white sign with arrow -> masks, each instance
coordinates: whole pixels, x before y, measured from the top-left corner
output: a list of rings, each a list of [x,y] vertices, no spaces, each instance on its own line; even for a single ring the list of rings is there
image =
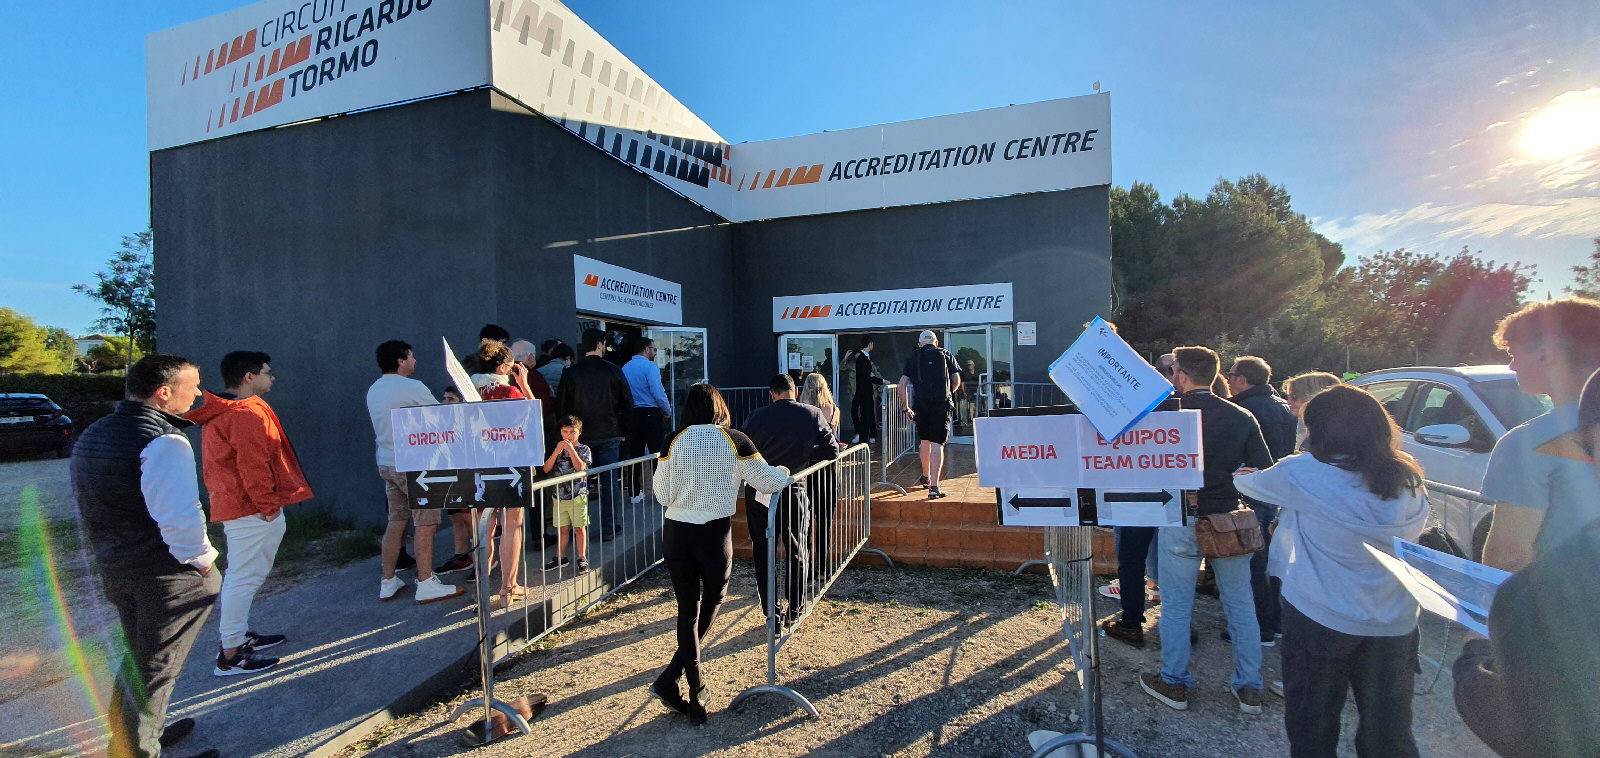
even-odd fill
[[[1000,523],[1004,526],[1078,526],[1080,522],[1079,510],[1076,506],[1077,495],[1074,490],[1057,488],[997,488],[997,494],[1000,506]]]

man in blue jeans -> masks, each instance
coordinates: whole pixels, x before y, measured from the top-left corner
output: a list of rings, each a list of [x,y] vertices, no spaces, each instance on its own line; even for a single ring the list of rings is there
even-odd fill
[[[1239,508],[1241,495],[1233,484],[1232,473],[1242,466],[1267,469],[1273,461],[1257,422],[1249,412],[1209,391],[1219,374],[1218,354],[1206,347],[1180,347],[1173,351],[1177,362],[1171,380],[1181,395],[1182,408],[1201,411],[1204,483],[1191,500],[1193,516],[1227,512]],[[1188,670],[1191,647],[1189,634],[1198,572],[1202,560],[1193,526],[1163,528],[1159,536],[1159,580],[1163,602],[1159,624],[1162,659],[1161,673],[1141,673],[1138,683],[1147,694],[1174,709],[1186,711],[1194,678]],[[1250,554],[1228,558],[1206,559],[1216,573],[1219,594],[1233,641],[1234,669],[1229,687],[1243,713],[1254,714],[1262,712],[1261,646],[1250,579]]]
[[[593,456],[592,469],[618,462],[633,406],[632,393],[622,371],[605,358],[606,333],[598,329],[587,329],[579,342],[585,356],[564,371],[557,393],[555,407],[555,416],[574,415],[583,421],[581,442],[589,447]],[[595,510],[592,534],[601,541],[613,540],[620,528],[616,521],[621,502],[617,472],[613,470],[597,475],[592,490],[598,494],[590,503]]]

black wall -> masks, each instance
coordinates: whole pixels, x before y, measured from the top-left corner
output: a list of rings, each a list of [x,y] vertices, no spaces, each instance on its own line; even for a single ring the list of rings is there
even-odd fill
[[[379,520],[384,499],[373,463],[373,433],[365,407],[365,390],[379,374],[372,351],[384,339],[404,339],[417,347],[418,377],[438,394],[449,381],[443,369],[441,335],[462,355],[474,348],[479,327],[491,321],[535,342],[554,335],[576,344],[572,254],[579,254],[682,283],[687,292],[727,292],[731,275],[731,234],[725,222],[503,97],[485,90],[159,151],[151,156],[153,226],[157,242],[158,338],[161,350],[186,355],[201,365],[204,387],[220,391],[219,358],[233,349],[268,351],[278,380],[268,400],[280,415],[319,500],[356,519]],[[698,295],[685,298],[685,323],[724,332],[731,306],[723,297]],[[712,355],[712,374],[731,371],[733,350]]]
[[[387,338],[411,341],[419,357],[418,377],[438,393],[447,383],[439,337],[446,336],[459,355],[473,349],[479,326],[490,321],[534,342],[554,335],[575,343],[574,253],[681,283],[685,326],[707,327],[710,379],[723,386],[764,385],[775,364],[770,302],[773,296],[998,282],[1014,282],[1016,320],[1040,322],[1039,348],[1016,348],[1017,379],[1036,382],[1086,320],[1109,310],[1110,270],[1107,187],[731,225],[499,94],[481,90],[190,145],[151,154],[160,348],[198,361],[206,388],[220,390],[217,363],[231,349],[265,350],[279,378],[268,400],[278,410],[320,501],[353,518],[376,522],[384,511],[364,393],[378,374],[372,349]]]

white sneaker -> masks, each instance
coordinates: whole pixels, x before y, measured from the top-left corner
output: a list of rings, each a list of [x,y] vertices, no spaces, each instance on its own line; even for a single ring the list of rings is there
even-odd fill
[[[387,601],[393,599],[398,592],[405,586],[406,581],[396,576],[391,578],[381,580],[379,598],[380,601]]]
[[[437,576],[431,576],[426,580],[416,582],[416,603],[421,604],[432,603],[460,596],[465,592],[464,588],[458,586],[446,584],[440,581]]]
[[[639,492],[632,497],[630,501],[633,505],[639,505],[643,503],[645,499],[645,493]]]

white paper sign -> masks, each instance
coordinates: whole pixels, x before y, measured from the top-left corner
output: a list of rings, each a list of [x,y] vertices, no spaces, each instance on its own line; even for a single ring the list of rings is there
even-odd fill
[[[787,368],[790,370],[800,370],[802,365],[801,361],[803,356],[799,353],[792,352],[787,354]]]
[[[1016,322],[1017,346],[1033,346],[1037,344],[1037,322]]]
[[[895,327],[1008,323],[1013,319],[1013,283],[993,283],[924,288],[773,297],[773,331],[778,333],[843,329],[877,329]]]
[[[473,403],[481,402],[482,398],[476,387],[472,383],[470,377],[456,357],[447,339],[442,337],[442,341],[445,359],[445,368],[447,373],[457,390],[457,394],[462,398],[464,402]]]
[[[575,297],[577,309],[584,312],[616,316],[660,325],[682,325],[682,297],[680,284],[574,254]]]
[[[1026,416],[994,416],[975,419],[975,449],[980,487],[1118,488],[1139,491],[1170,489],[1199,489],[1203,483],[1203,449],[1200,432],[1200,412],[1195,410],[1154,412],[1121,436],[1108,441],[1102,439],[1082,414]]]
[[[148,146],[154,150],[485,85],[490,82],[486,3],[455,0],[268,0],[150,35],[146,40]]]
[[[996,492],[1000,505],[1000,522],[1002,526],[1080,526],[1080,517],[1074,490],[1055,488],[998,488]]]
[[[1435,551],[1395,537],[1393,547],[1399,559],[1369,544],[1363,546],[1376,560],[1394,575],[1424,610],[1457,623],[1485,637],[1490,636],[1487,624],[1488,611],[1499,586],[1512,575],[1507,572]]]
[[[1121,339],[1102,318],[1097,317],[1069,348],[1049,367],[1049,376],[1105,438],[1117,437],[1172,394],[1174,389],[1170,382]]]
[[[1183,505],[1181,489],[1146,489],[1096,489],[1096,524],[1102,526],[1166,527],[1183,525]]]
[[[394,440],[396,470],[402,472],[448,469],[479,469],[540,465],[543,460],[541,405],[538,400],[511,400],[399,408],[391,412]]]

